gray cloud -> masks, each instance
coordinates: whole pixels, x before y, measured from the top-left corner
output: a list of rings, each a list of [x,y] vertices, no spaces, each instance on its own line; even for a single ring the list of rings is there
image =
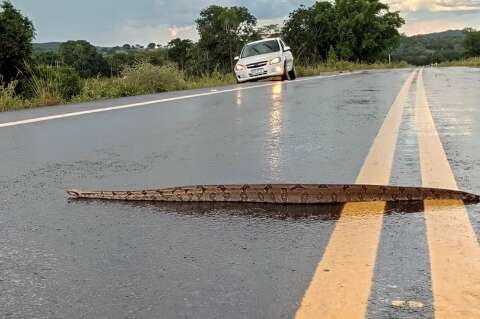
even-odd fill
[[[195,21],[202,9],[214,4],[225,6],[245,6],[261,21],[271,20],[280,22],[293,10],[303,4],[310,7],[316,0],[155,0],[83,0],[79,1],[67,0],[11,0],[14,5],[33,20],[37,31],[37,42],[62,41],[73,39],[84,39],[99,45],[113,45],[127,43],[137,43],[144,44],[150,42],[165,43],[174,36],[196,38]],[[395,9],[401,10],[403,15],[407,16],[407,27],[412,23],[419,23],[414,17],[410,22],[413,13],[422,13],[427,24],[435,18],[435,26],[441,26],[441,20],[445,22],[444,28],[459,26],[459,22],[464,20],[467,25],[478,28],[480,23],[479,11],[480,7],[480,0],[383,0]],[[439,11],[446,14],[438,16]],[[462,19],[457,18],[460,14]]]

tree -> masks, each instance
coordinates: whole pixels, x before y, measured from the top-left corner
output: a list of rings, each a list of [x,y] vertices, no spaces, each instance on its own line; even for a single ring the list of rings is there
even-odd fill
[[[398,44],[400,37],[398,30],[405,22],[400,16],[398,12],[390,12],[388,5],[382,3],[378,0],[335,0],[335,6],[338,40],[336,47],[337,53],[343,58],[358,61],[365,61],[370,62],[376,60],[386,51],[391,51]]]
[[[476,31],[473,29],[466,29],[465,32],[464,46],[466,50],[466,54],[469,56],[480,56],[480,31]]]
[[[44,65],[58,65],[60,62],[60,58],[57,52],[55,51],[42,51],[38,52],[34,52],[32,56],[34,64],[39,65],[43,64]]]
[[[229,71],[233,69],[233,58],[240,50],[243,45],[247,42],[259,38],[258,34],[255,30],[257,19],[249,12],[247,8],[235,6],[231,7],[224,7],[213,5],[200,11],[200,16],[196,21],[197,25],[197,29],[200,35],[199,46],[208,53],[209,67],[209,71],[216,69],[225,71]]]
[[[178,38],[171,40],[168,44],[168,56],[170,60],[176,63],[180,68],[180,69],[184,70],[187,63],[191,56],[190,53],[193,47],[193,42],[187,39],[183,40]]]
[[[391,51],[398,43],[400,36],[398,29],[404,22],[398,12],[390,12],[389,7],[378,0],[337,0],[333,2],[317,2],[309,8],[302,6],[291,13],[283,28],[282,32],[286,41],[293,49],[299,61],[306,64],[315,63],[326,59],[331,45],[340,58],[355,61],[374,61],[387,51]]]
[[[32,41],[35,36],[35,30],[31,21],[20,13],[9,1],[4,1],[0,6],[0,84],[3,82],[8,83],[16,77],[18,73],[25,70],[25,62],[29,62],[32,52]]]
[[[334,46],[337,40],[335,7],[329,2],[318,2],[308,8],[302,6],[291,13],[282,30],[282,33],[285,40],[292,48],[299,62],[306,64],[313,63],[317,63],[327,58],[328,51],[332,45]]]
[[[93,77],[99,75],[108,75],[109,71],[108,64],[104,57],[97,51],[96,47],[92,45],[88,42],[83,40],[77,41],[68,41],[60,45],[59,52],[60,59],[64,64],[72,67],[84,78]]]
[[[147,49],[148,49],[152,50],[156,48],[156,44],[154,43],[150,43],[147,45]]]

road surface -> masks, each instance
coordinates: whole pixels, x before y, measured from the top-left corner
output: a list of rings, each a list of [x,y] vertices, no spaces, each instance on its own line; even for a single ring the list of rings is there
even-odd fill
[[[67,200],[64,188],[140,189],[175,185],[284,182],[307,183],[380,183],[411,186],[442,186],[480,193],[480,70],[464,68],[375,71],[300,79],[289,82],[259,82],[236,86],[135,97],[76,105],[51,107],[0,114],[0,318],[480,318],[480,205],[464,206],[462,202],[374,203],[340,206],[281,206],[206,204],[159,204]]]

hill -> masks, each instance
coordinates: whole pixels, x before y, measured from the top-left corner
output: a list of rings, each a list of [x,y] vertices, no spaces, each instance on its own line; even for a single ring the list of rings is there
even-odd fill
[[[418,65],[425,65],[433,63],[438,63],[446,61],[457,60],[464,57],[465,49],[463,45],[465,34],[462,30],[448,30],[450,31],[411,36],[409,37],[403,36],[397,49],[392,54],[392,59],[395,61],[405,61],[411,64]]]
[[[54,51],[58,50],[58,49],[62,42],[48,42],[46,43],[34,43],[32,44],[34,53],[35,52],[43,52]]]
[[[57,51],[63,42],[47,42],[45,43],[34,43],[32,44],[34,53],[49,52]],[[113,48],[107,47],[100,47],[96,46],[99,51],[108,51],[112,49]]]
[[[397,62],[404,61],[414,65],[424,65],[460,59],[464,57],[465,50],[463,43],[466,34],[461,30],[450,30],[448,31],[411,36],[402,36],[399,47],[392,52],[392,60]],[[33,52],[38,53],[58,50],[61,42],[50,42],[48,43],[33,43]],[[100,52],[105,53],[121,50],[121,47],[110,48],[106,47],[96,47]]]

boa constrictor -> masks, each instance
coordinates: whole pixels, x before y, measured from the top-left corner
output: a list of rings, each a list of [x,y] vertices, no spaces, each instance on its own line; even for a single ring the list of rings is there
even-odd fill
[[[285,204],[322,204],[371,201],[419,201],[431,199],[455,199],[467,202],[480,202],[480,196],[462,191],[445,189],[416,187],[369,185],[347,184],[241,184],[237,185],[198,185],[134,191],[91,191],[67,190],[68,194],[73,198],[137,201],[188,202],[239,202]]]

